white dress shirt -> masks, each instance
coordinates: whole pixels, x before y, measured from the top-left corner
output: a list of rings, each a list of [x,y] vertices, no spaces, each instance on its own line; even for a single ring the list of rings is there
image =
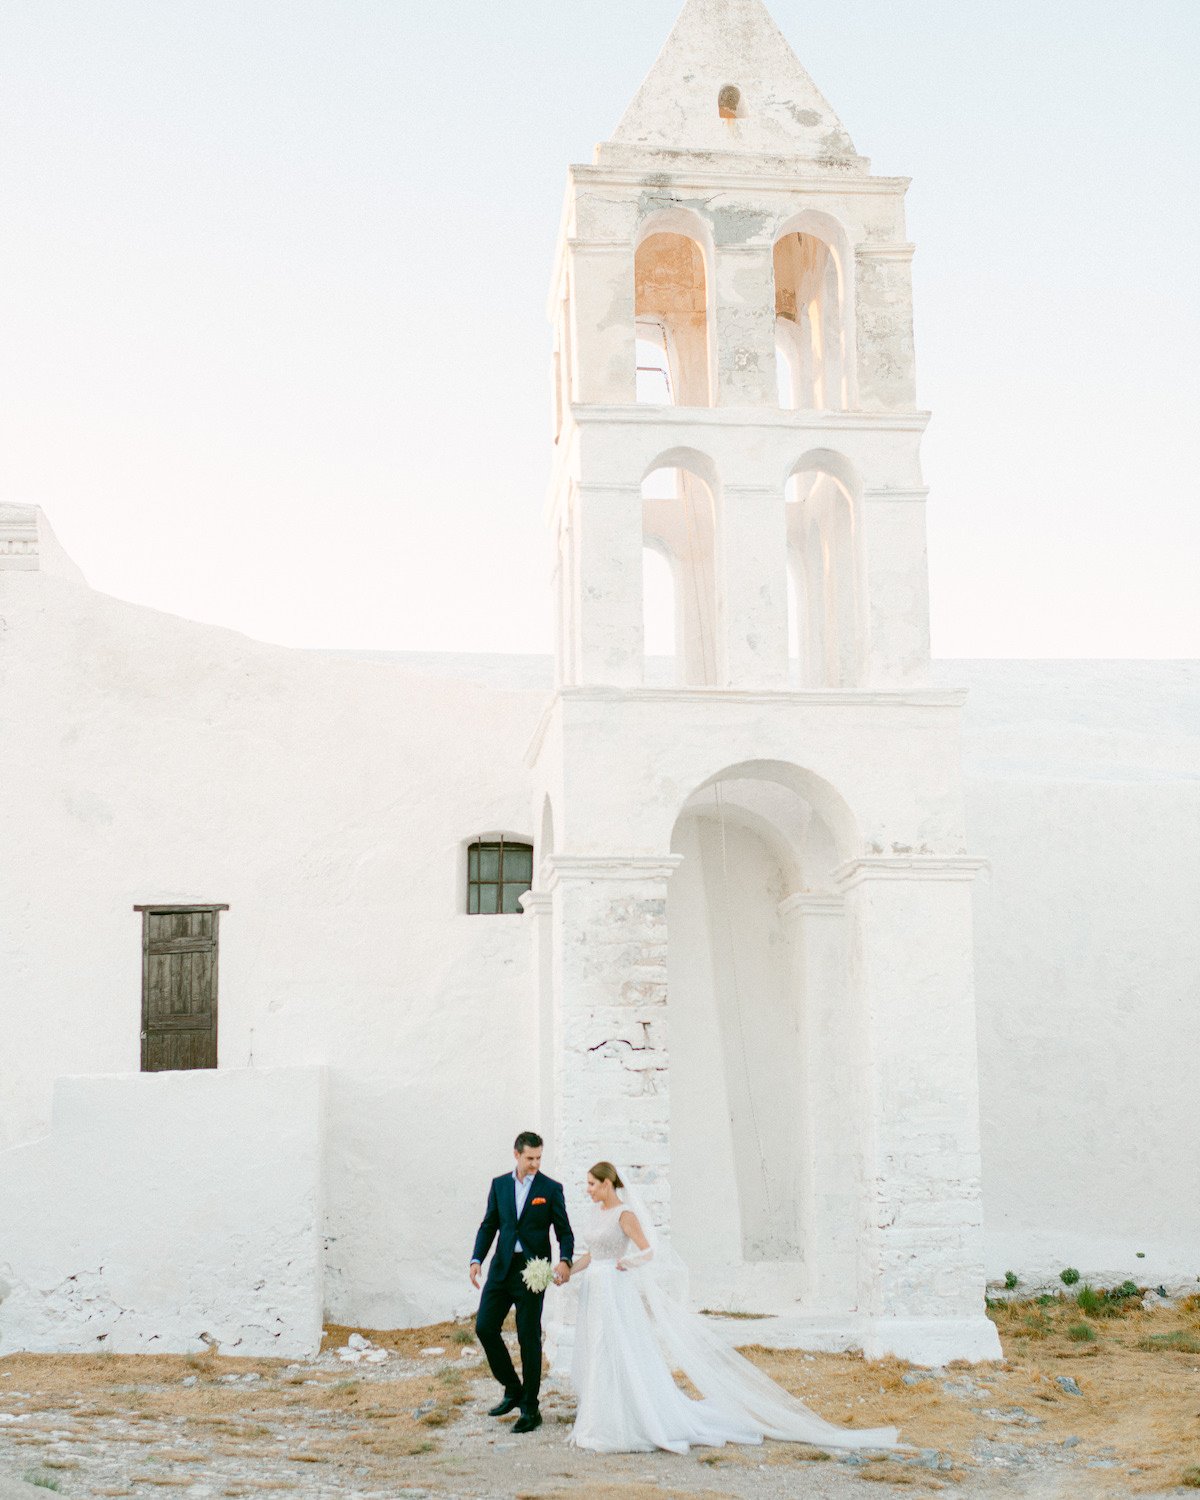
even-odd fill
[[[532,1173],[522,1180],[514,1167],[513,1176],[515,1187],[516,1210],[517,1218],[519,1219],[525,1207],[536,1173]],[[524,1253],[519,1237],[515,1243],[515,1250],[520,1253]]]

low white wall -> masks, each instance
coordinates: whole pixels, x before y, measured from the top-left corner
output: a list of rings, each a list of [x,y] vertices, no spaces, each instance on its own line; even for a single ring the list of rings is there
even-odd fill
[[[323,1314],[322,1195],[323,1075],[320,1069],[266,1069],[64,1078],[55,1088],[51,1135],[0,1154],[0,1355],[16,1352],[191,1352],[215,1341],[225,1353],[290,1357],[312,1354],[319,1347]]]

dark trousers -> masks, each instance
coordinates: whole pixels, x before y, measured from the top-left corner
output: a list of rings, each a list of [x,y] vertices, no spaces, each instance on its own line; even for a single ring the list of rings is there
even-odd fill
[[[521,1274],[527,1257],[517,1252],[507,1274],[503,1279],[489,1276],[482,1293],[476,1320],[476,1333],[494,1376],[508,1395],[519,1396],[521,1408],[524,1412],[537,1411],[542,1369],[542,1314],[544,1293],[533,1293],[524,1284]],[[512,1359],[504,1342],[501,1329],[509,1310],[514,1307],[524,1380],[518,1378]]]

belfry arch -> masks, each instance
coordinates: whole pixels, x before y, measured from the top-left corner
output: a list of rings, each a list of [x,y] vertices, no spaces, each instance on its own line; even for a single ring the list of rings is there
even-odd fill
[[[778,229],[773,246],[776,334],[777,387],[780,405],[785,409],[843,411],[856,405],[856,373],[851,262],[844,229],[830,215],[809,211],[791,217]]]
[[[703,221],[693,214],[678,210],[653,214],[640,225],[634,260],[634,306],[637,358],[637,399],[640,404],[703,407],[713,404],[714,379],[711,235]]]
[[[673,585],[675,659],[672,673],[675,683],[685,686],[714,686],[720,678],[716,574],[717,560],[719,483],[713,463],[695,450],[679,449],[662,454],[651,463],[641,483],[643,548],[666,559]]]
[[[788,566],[791,585],[789,605],[796,612],[791,635],[798,648],[799,681],[803,686],[819,688],[853,688],[861,684],[866,652],[861,545],[862,486],[854,466],[833,450],[812,450],[795,463],[785,486],[785,518]]]

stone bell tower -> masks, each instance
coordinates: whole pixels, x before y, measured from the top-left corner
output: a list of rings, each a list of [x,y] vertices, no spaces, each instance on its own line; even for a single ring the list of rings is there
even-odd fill
[[[921,438],[928,416],[916,408],[905,180],[874,176],[759,0],[690,0],[619,127],[589,165],[571,167],[550,307],[554,331],[554,464],[548,509],[557,611],[557,686],[532,747],[541,833],[536,889],[527,900],[537,941],[544,1115],[560,1169],[577,1178],[598,1156],[631,1163],[707,1298],[790,1317],[796,1343],[857,1339],[867,1351],[925,1360],[998,1356],[996,1331],[984,1317],[970,883],[980,865],[965,849],[958,765],[959,695],[931,690]],[[668,580],[676,651],[669,661],[644,652],[644,579]]]

